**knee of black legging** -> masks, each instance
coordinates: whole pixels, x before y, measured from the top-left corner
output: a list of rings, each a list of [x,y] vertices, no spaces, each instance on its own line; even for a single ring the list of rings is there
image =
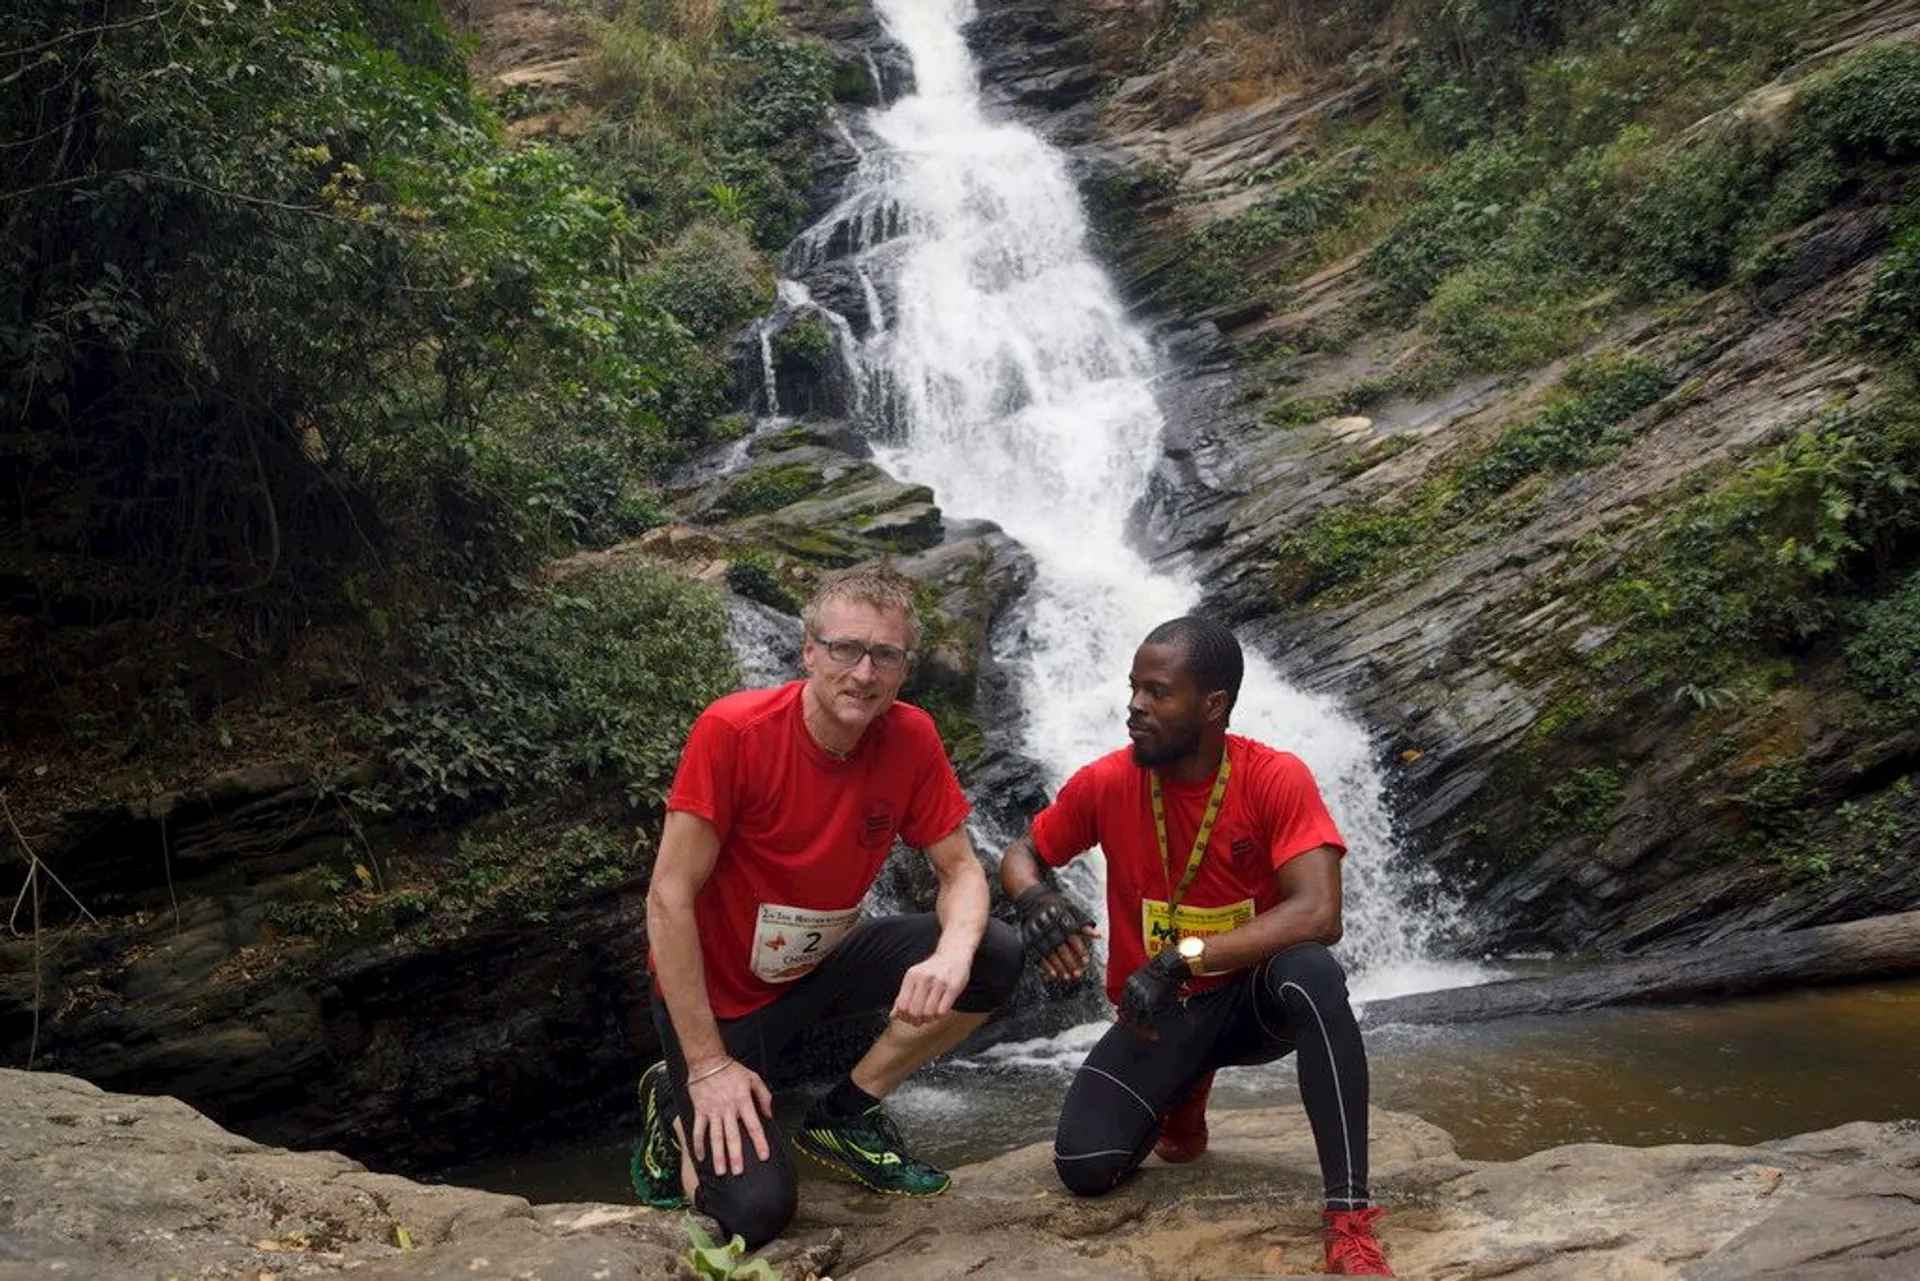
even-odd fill
[[[991,918],[974,956],[968,988],[957,1004],[958,1008],[975,1013],[991,1012],[1005,1002],[1020,978],[1024,962],[1024,955],[1018,932],[1006,923]]]
[[[723,1241],[736,1234],[742,1237],[748,1250],[755,1250],[779,1236],[796,1213],[798,1196],[796,1179],[780,1177],[771,1168],[762,1167],[744,1174],[702,1184],[697,1202],[699,1211],[711,1217],[721,1226],[719,1239]]]
[[[1063,1153],[1056,1148],[1054,1162],[1057,1175],[1064,1186],[1075,1195],[1083,1197],[1096,1197],[1111,1191],[1129,1171],[1132,1164],[1123,1157],[1101,1154],[1081,1156]]]
[[[1345,998],[1347,989],[1344,969],[1328,948],[1318,943],[1302,943],[1286,949],[1269,959],[1264,970],[1264,978],[1277,995],[1283,996],[1288,985],[1302,989],[1315,998],[1325,995]]]

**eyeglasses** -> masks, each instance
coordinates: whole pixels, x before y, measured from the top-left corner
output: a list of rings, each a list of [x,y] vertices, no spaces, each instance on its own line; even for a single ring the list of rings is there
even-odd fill
[[[858,665],[863,658],[871,659],[875,671],[891,673],[904,670],[913,658],[913,652],[889,644],[869,645],[851,638],[829,639],[815,635],[814,640],[824,648],[829,659],[837,666],[850,668]]]

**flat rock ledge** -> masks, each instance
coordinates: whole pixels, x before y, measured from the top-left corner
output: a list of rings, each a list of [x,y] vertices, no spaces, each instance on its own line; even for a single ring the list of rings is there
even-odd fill
[[[74,1077],[0,1069],[0,1281],[52,1277],[205,1277],[520,1278],[571,1281],[682,1276],[683,1216],[618,1205],[533,1205],[519,1198],[377,1174],[335,1153],[276,1150],[232,1135],[177,1100],[110,1094]],[[1508,1163],[1462,1160],[1444,1131],[1406,1114],[1375,1112],[1374,1187],[1392,1211],[1382,1227],[1401,1276],[1444,1278],[1879,1277],[1920,1275],[1920,1121],[1863,1122],[1755,1147],[1568,1145]],[[1112,1196],[1081,1202],[1059,1191],[1043,1144],[959,1170],[949,1195],[929,1202],[880,1199],[831,1181],[809,1181],[789,1236],[766,1253],[787,1277],[903,1279],[1048,1275],[1055,1278],[1245,1278],[1317,1273],[1317,1181],[1310,1138],[1297,1108],[1215,1114],[1213,1152],[1192,1167],[1150,1167]]]

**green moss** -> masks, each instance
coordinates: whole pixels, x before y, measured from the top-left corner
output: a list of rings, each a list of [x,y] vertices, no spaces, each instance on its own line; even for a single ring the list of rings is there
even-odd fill
[[[824,483],[818,467],[802,463],[788,463],[754,468],[740,476],[728,487],[717,505],[720,512],[730,518],[775,511],[819,491]]]

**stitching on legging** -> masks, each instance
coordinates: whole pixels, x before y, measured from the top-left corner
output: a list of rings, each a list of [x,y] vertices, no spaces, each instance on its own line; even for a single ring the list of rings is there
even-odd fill
[[[1133,1155],[1129,1149],[1112,1149],[1073,1155],[1062,1153],[1057,1146],[1054,1150],[1054,1157],[1056,1161],[1070,1161],[1085,1160],[1116,1156],[1129,1157]]]
[[[1299,983],[1288,980],[1280,984],[1282,992],[1290,988],[1296,991],[1307,1004],[1321,1033],[1333,1086],[1342,1135],[1344,1158],[1344,1175],[1350,1189],[1354,1178],[1354,1166],[1344,1104],[1344,1099],[1340,1084],[1340,1075],[1327,1029],[1312,997]]]
[[[1149,1117],[1157,1120],[1158,1114],[1144,1099],[1125,1082],[1111,1073],[1090,1065],[1083,1065],[1080,1071],[1084,1073],[1091,1073],[1105,1078],[1111,1081],[1137,1102]]]

